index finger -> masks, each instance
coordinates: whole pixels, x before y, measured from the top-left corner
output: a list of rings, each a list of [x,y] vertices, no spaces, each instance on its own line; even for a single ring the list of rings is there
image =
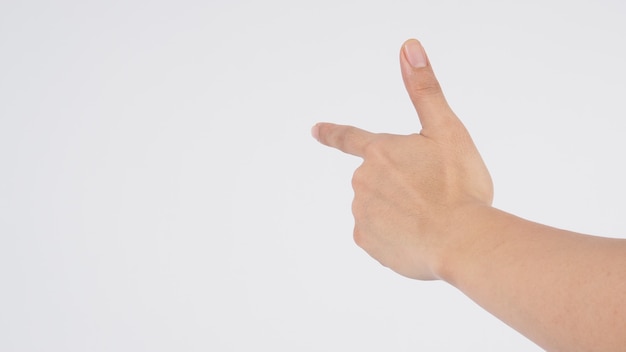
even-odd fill
[[[321,143],[328,146],[356,156],[363,157],[364,152],[366,145],[370,143],[374,136],[374,134],[370,132],[351,126],[328,123],[317,123],[312,129],[312,135]]]

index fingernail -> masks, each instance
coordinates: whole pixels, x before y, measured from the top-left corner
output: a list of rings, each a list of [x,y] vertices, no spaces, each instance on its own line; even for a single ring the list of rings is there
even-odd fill
[[[319,123],[313,126],[311,130],[311,134],[318,142],[319,140]]]

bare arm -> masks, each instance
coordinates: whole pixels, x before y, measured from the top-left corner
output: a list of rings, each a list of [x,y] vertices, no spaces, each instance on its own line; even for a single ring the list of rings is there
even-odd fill
[[[425,280],[442,279],[452,284],[493,314],[547,350],[556,351],[616,351],[626,349],[626,241],[578,234],[541,225],[508,214],[492,207],[493,188],[490,176],[466,129],[447,104],[427,58],[419,42],[410,39],[403,47],[400,57],[403,78],[422,125],[421,133],[405,136],[371,133],[354,127],[322,123],[313,127],[313,135],[322,143],[363,158],[363,163],[355,172],[353,179],[355,194],[353,209],[355,220],[354,238],[357,244],[384,265],[407,277]]]
[[[460,229],[468,239],[464,246],[451,250],[440,271],[441,278],[455,286],[487,310],[548,351],[624,351],[626,347],[626,240],[584,235],[557,229],[531,222],[489,207],[476,207],[466,210],[458,224]]]

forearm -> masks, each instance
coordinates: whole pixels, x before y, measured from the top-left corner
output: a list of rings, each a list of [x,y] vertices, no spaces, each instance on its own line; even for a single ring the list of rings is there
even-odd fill
[[[626,345],[626,240],[611,239],[584,235],[557,229],[534,223],[486,206],[472,206],[454,219],[454,226],[462,236],[454,247],[449,248],[440,267],[440,276],[463,292],[490,312],[549,351],[623,351]]]

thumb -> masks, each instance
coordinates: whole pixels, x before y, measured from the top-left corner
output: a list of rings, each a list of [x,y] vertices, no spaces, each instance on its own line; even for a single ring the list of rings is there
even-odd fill
[[[406,88],[419,117],[422,128],[422,134],[426,135],[431,134],[436,134],[440,131],[444,131],[449,122],[457,120],[456,116],[447,103],[440,86],[437,80],[424,50],[420,42],[414,39],[409,39],[403,44],[400,56],[400,60],[403,79]]]

